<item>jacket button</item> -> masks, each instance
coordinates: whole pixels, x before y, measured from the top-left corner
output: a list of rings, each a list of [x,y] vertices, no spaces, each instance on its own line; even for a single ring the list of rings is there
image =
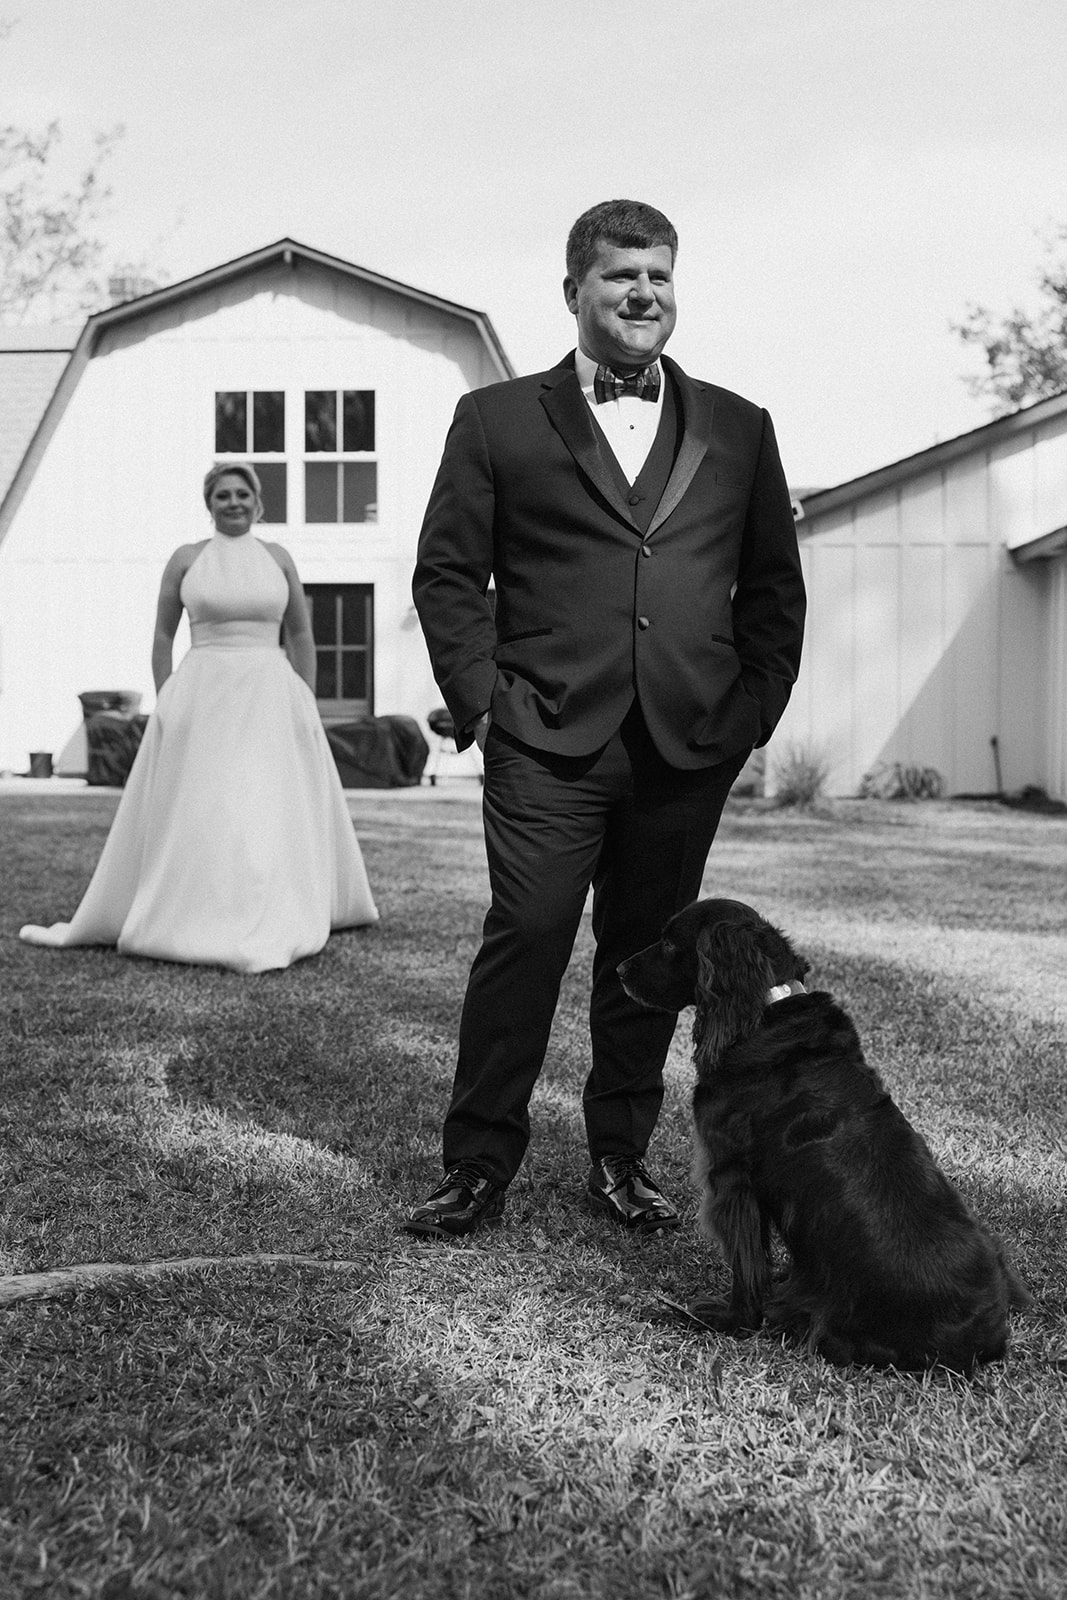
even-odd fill
[[[640,504],[643,499],[643,495],[639,493],[631,493],[628,498],[628,505],[635,506]]]
[[[642,556],[647,558],[651,556],[651,548],[646,544],[642,544],[640,548]]]
[[[637,619],[637,625],[640,630],[647,630],[650,626],[650,619],[645,616],[639,616]]]

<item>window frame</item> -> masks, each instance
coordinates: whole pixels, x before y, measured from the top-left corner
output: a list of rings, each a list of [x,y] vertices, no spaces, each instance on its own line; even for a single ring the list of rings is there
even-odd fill
[[[380,498],[377,388],[357,389],[348,387],[324,388],[303,389],[303,417],[301,439],[302,486],[304,497],[304,524],[310,528],[368,528],[378,525]],[[344,450],[344,407],[346,394],[371,395],[373,410],[373,447],[368,450]],[[334,424],[335,442],[339,439],[340,447],[329,450],[309,448],[307,438],[307,398],[309,394],[321,395],[332,394],[334,398]],[[345,518],[345,469],[346,465],[368,465],[374,468],[374,500],[365,502],[374,507],[374,515],[357,520]],[[334,500],[337,515],[330,519],[309,517],[309,467],[333,466],[336,470]]]
[[[310,613],[314,617],[314,596],[332,595],[335,605],[336,643],[323,643],[316,637],[315,644],[317,681],[319,657],[329,652],[335,656],[337,683],[343,683],[342,662],[345,654],[363,654],[365,662],[365,698],[321,697],[316,683],[316,699],[321,719],[326,723],[337,723],[374,715],[375,587],[373,583],[334,582],[311,582],[303,585]],[[343,635],[343,598],[350,594],[362,595],[364,607],[364,631],[366,636],[363,643],[346,644]]]
[[[282,471],[282,495],[285,515],[274,521],[265,519],[256,526],[276,528],[289,526],[292,520],[291,511],[292,482],[288,470],[290,463],[285,444],[288,433],[289,392],[284,386],[280,388],[244,388],[214,389],[213,418],[214,460],[221,464],[246,462],[255,468],[263,480],[262,467],[280,467]],[[257,395],[281,395],[281,411],[282,447],[279,451],[254,450],[253,445],[255,430],[255,399]],[[245,402],[245,428],[246,448],[242,450],[222,450],[218,446],[219,397],[226,395],[243,395]]]

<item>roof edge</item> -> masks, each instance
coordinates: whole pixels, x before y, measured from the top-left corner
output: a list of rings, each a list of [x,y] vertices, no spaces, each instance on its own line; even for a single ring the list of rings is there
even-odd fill
[[[0,504],[0,540],[1,544],[82,374],[103,334],[118,324],[152,312],[278,260],[293,266],[297,258],[404,296],[467,321],[475,327],[501,377],[512,378],[516,374],[487,313],[451,301],[306,246],[288,237],[194,276],[92,314],[84,324],[52,394]]]
[[[1034,561],[1052,559],[1067,547],[1067,524],[1009,548],[1008,552],[1011,559],[1016,565],[1024,565]]]
[[[89,317],[86,327],[92,330],[93,344],[107,330],[122,322],[200,293],[215,284],[220,284],[277,261],[288,267],[301,260],[348,276],[471,322],[478,328],[496,364],[506,378],[516,374],[487,313],[421,289],[305,245],[287,236],[275,242],[173,284],[164,285],[132,300],[103,309]]]
[[[987,444],[1000,437],[1009,438],[1067,411],[1067,389],[922,450],[834,486],[818,491],[800,500],[803,517],[810,518],[892,487],[899,482],[947,464],[968,454],[981,443]]]

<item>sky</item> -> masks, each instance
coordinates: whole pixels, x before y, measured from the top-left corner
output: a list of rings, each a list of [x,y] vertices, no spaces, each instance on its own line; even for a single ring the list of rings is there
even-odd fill
[[[667,213],[681,236],[675,275],[680,317],[669,351],[691,373],[739,391],[771,411],[790,483],[811,488],[841,482],[989,421],[989,402],[972,399],[963,380],[981,361],[950,329],[973,302],[999,313],[1036,304],[1035,274],[1049,230],[1067,225],[1067,6],[1060,0],[1,0],[0,121],[37,129],[58,118],[64,135],[55,176],[75,175],[99,131],[122,124],[104,233],[115,258],[145,262],[174,282],[285,237],[488,313],[517,372],[552,366],[575,342],[561,290],[566,232],[580,211],[606,197],[645,199]]]

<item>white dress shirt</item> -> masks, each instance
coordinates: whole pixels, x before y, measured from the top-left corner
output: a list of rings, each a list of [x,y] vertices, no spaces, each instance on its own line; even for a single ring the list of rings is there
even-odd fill
[[[594,397],[594,381],[598,363],[589,357],[579,348],[575,354],[575,368],[585,398],[598,424],[605,435],[628,482],[632,484],[639,474],[653,445],[660,422],[666,377],[660,365],[661,383],[655,402],[633,395],[626,395],[598,404]]]

